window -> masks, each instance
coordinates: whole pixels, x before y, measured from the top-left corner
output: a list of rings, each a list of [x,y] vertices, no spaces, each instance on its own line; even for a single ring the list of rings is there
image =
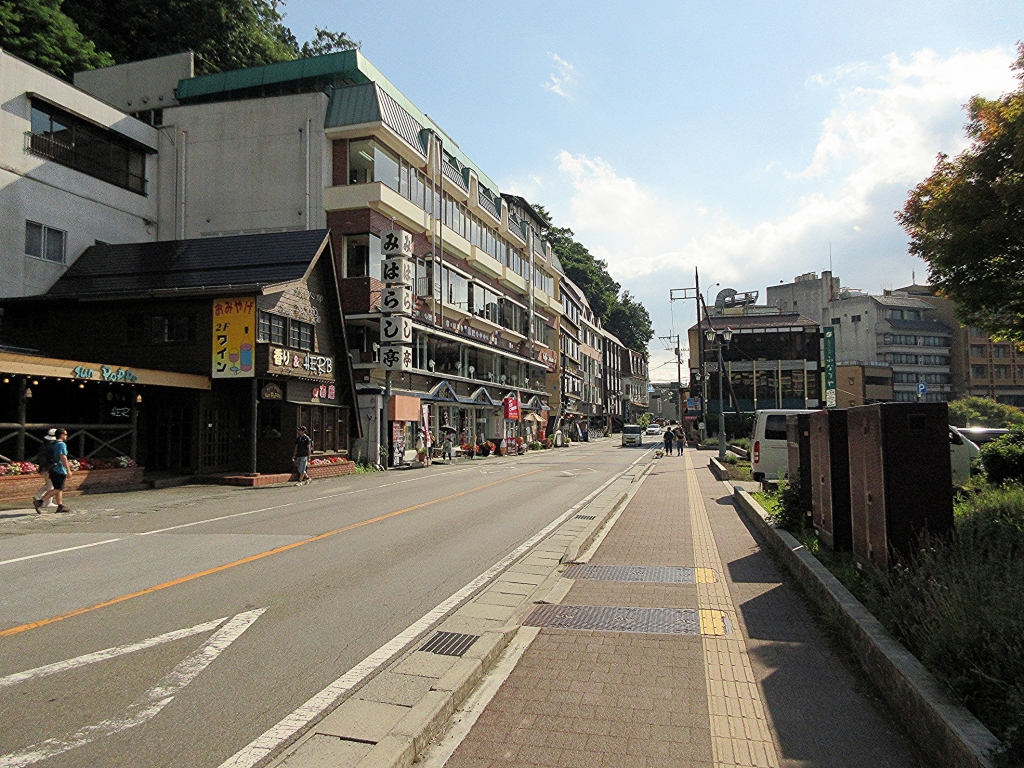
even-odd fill
[[[195,315],[158,315],[152,316],[130,315],[125,318],[126,326],[125,340],[130,344],[151,344],[156,345],[194,343],[196,339],[197,320]]]
[[[899,309],[888,309],[886,312],[886,318],[890,320],[900,320],[904,319],[903,311]]]
[[[986,357],[986,347],[983,345],[970,345],[970,355],[973,357]]]
[[[31,130],[28,148],[30,152],[104,181],[140,194],[146,194],[145,164],[145,151],[130,139],[87,122],[45,102],[33,100],[31,110]]]
[[[916,346],[918,341],[917,337],[913,335],[893,334],[884,334],[883,344],[889,345]]]
[[[260,311],[258,314],[257,327],[257,342],[269,342],[270,338],[270,316],[268,313]]]
[[[892,379],[893,383],[916,383],[918,380],[918,374],[905,372],[894,372]]]
[[[344,261],[346,278],[369,276],[377,280],[381,280],[381,269],[380,238],[374,235],[365,234],[363,235],[350,235],[345,237],[343,246],[345,255]]]
[[[1010,357],[1010,347],[1007,345],[993,345],[992,350],[992,354],[993,358],[1005,359]]]
[[[837,317],[833,317],[830,321],[831,326],[832,325],[837,325],[841,324],[841,318]]]
[[[914,365],[918,363],[918,355],[899,353],[889,353],[885,355],[885,361],[896,364]]]
[[[973,326],[969,328],[969,333],[970,337],[987,338],[987,333],[981,328]]]
[[[867,386],[890,386],[895,379],[895,373],[893,380],[880,376],[864,376],[864,384]]]
[[[919,310],[908,309],[903,311],[904,319],[911,320],[921,320],[921,314]]]
[[[933,336],[919,336],[919,342],[922,346],[945,347],[949,347],[951,343],[949,337]]]
[[[26,221],[25,254],[60,264],[66,263],[66,232],[31,221]]]
[[[970,365],[970,374],[972,378],[976,378],[987,379],[988,377],[987,366],[983,365]]]
[[[771,414],[766,417],[764,437],[765,440],[787,440],[786,416],[781,414]]]
[[[1010,379],[1010,366],[1006,365],[993,365],[993,375],[995,379]]]
[[[400,164],[399,157],[374,139],[362,139],[349,141],[349,184],[361,184],[373,182],[382,182],[397,192],[401,190],[400,181]]]
[[[292,319],[288,320],[289,334],[288,346],[292,348],[307,351],[313,351],[313,325]]]
[[[943,355],[937,355],[932,354],[928,355],[920,355],[920,363],[924,365],[948,366],[950,360],[949,356]]]
[[[861,322],[862,316],[858,314],[859,315],[852,315],[850,319],[852,323],[857,323]]]

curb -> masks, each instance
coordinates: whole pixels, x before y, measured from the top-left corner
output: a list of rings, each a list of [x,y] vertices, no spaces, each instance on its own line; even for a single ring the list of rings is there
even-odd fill
[[[630,495],[630,489],[654,464],[653,458],[646,463],[632,465],[567,511],[562,523],[465,603],[430,630],[478,636],[460,658],[420,651],[428,634],[419,638],[415,644],[363,685],[269,765],[281,768],[317,768],[328,765],[343,765],[358,768],[410,768],[432,740],[447,727],[453,714],[466,702],[518,632],[527,613],[557,590],[565,554],[577,541],[591,543],[600,529]],[[585,525],[576,515],[596,505],[608,508]]]
[[[951,768],[992,768],[991,753],[1000,746],[999,740],[965,707],[956,702],[915,657],[895,640],[874,616],[812,555],[789,532],[775,528],[768,522],[765,510],[743,488],[735,487],[733,495],[737,505],[763,536],[767,546],[780,557],[807,594],[822,610],[835,617],[848,637],[847,643],[886,702],[901,719],[910,736],[935,765]]]
[[[716,458],[712,457],[709,461],[709,467],[713,475],[719,480],[724,481],[729,480],[729,469]]]

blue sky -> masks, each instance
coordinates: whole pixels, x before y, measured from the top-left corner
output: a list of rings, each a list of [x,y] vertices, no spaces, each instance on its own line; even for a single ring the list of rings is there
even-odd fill
[[[544,205],[596,255],[606,260],[614,277],[647,305],[659,336],[680,331],[693,322],[693,306],[669,308],[668,288],[692,286],[694,266],[700,267],[702,284],[757,291],[806,271],[827,270],[831,243],[833,269],[845,285],[876,291],[909,283],[912,270],[923,283],[924,265],[906,254],[906,235],[892,217],[912,187],[930,172],[937,153],[963,150],[963,104],[975,93],[995,97],[1017,85],[1009,67],[1024,32],[1024,2],[780,2],[508,3],[336,2],[288,1],[286,22],[301,40],[311,36],[314,24],[345,32],[362,43],[362,52],[418,106],[438,122],[500,187]],[[651,343],[653,380],[675,377],[660,341]]]

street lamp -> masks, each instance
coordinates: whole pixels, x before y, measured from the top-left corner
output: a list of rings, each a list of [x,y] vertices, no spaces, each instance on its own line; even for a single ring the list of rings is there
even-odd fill
[[[714,344],[717,351],[718,363],[718,383],[719,425],[718,433],[719,451],[719,460],[724,462],[726,445],[723,386],[724,365],[722,351],[724,346],[729,345],[733,334],[732,330],[728,328],[718,331],[710,328],[704,333],[708,343]]]

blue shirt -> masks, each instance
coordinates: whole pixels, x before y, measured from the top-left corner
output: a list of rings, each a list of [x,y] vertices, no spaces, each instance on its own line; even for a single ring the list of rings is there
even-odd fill
[[[66,444],[62,441],[56,441],[51,448],[51,456],[54,460],[50,471],[54,474],[66,475],[67,471],[60,459],[61,456],[68,456]]]

